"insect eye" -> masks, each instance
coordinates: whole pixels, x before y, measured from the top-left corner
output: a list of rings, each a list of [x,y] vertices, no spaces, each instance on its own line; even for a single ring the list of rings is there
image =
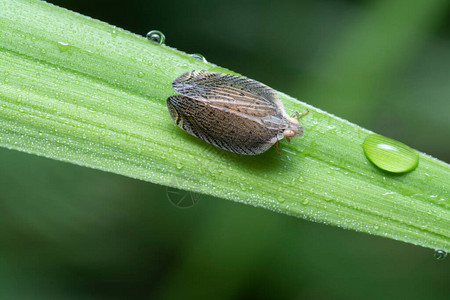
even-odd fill
[[[290,138],[295,136],[296,134],[296,132],[295,131],[291,129],[288,129],[283,132],[284,137]]]

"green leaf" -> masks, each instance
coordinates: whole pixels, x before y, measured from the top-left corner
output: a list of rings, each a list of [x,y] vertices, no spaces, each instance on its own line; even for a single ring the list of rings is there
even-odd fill
[[[199,69],[231,73],[225,69],[200,61],[172,48],[151,43],[142,37],[43,2],[19,0],[5,0],[0,3],[0,146],[27,152],[148,181],[228,199],[319,222],[408,242],[426,247],[450,251],[450,220],[449,199],[450,169],[448,164],[421,153],[419,157],[419,165],[414,171],[400,175],[383,172],[368,161],[361,146],[369,131],[280,93],[288,113],[309,109],[310,113],[301,120],[306,130],[303,138],[281,143],[281,155],[277,156],[274,148],[260,156],[242,156],[217,149],[181,131],[171,120],[165,102],[166,98],[174,93],[170,84],[176,77],[188,70]]]

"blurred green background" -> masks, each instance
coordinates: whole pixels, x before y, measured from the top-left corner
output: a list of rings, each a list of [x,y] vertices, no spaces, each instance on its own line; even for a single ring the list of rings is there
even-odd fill
[[[165,187],[0,148],[0,299],[450,299],[450,259],[437,261],[430,250],[390,240],[317,224],[228,201],[202,196],[198,204],[188,209],[177,208],[168,201]],[[160,30],[166,34],[166,44],[189,53],[201,53],[209,61],[265,83],[274,88],[364,127],[400,141],[448,162],[450,157],[450,3],[446,0],[406,0],[358,1],[354,0],[284,1],[143,1],[52,0],[53,3],[142,35],[152,29]]]

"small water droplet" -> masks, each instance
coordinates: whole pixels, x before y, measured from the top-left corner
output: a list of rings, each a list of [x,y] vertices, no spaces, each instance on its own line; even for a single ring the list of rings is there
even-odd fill
[[[436,258],[438,260],[443,260],[447,257],[448,253],[445,251],[436,249],[435,251],[434,249],[434,258]]]
[[[446,199],[442,197],[443,198],[439,198],[438,201],[439,204],[444,204],[446,201]]]
[[[412,171],[418,166],[419,156],[418,152],[404,144],[395,140],[376,134],[371,134],[367,136],[362,145],[366,156],[372,163],[383,170],[395,173],[400,173]]]
[[[163,45],[165,41],[165,37],[163,33],[157,30],[152,30],[148,32],[146,36],[146,39],[154,43],[158,44]]]
[[[382,196],[382,197],[386,198],[390,198],[397,193],[393,192],[385,192],[387,193],[383,193]]]
[[[325,191],[324,196],[325,201],[329,202],[333,200],[333,198],[326,192]]]
[[[61,41],[57,43],[58,48],[60,52],[67,52],[69,50],[70,46],[68,43],[62,42]]]
[[[278,201],[278,202],[282,203],[286,201],[285,200],[282,196],[279,196]]]
[[[308,198],[306,198],[301,202],[303,205],[307,205],[309,202]]]
[[[196,53],[192,54],[190,54],[190,56],[201,61],[205,63],[209,63],[208,62],[204,56],[200,54]]]
[[[118,34],[117,30],[113,29],[111,33],[111,36],[114,38],[118,36]]]
[[[139,78],[143,78],[145,75],[146,74],[141,71],[139,71],[137,75]]]
[[[177,169],[181,170],[183,168],[183,164],[181,162],[177,162],[176,166],[177,168]]]

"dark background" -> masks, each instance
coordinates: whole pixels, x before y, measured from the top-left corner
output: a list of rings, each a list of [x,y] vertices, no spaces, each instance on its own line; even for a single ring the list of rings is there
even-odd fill
[[[203,196],[197,205],[188,209],[177,208],[168,201],[165,187],[0,148],[0,299],[324,299],[448,299],[450,292],[450,260],[437,261],[430,250],[390,240],[322,225],[227,201]],[[209,61],[265,83],[274,88],[359,125],[400,141],[445,161],[450,161],[450,6],[448,1],[422,1],[394,0],[372,1],[341,0],[299,1],[115,1],[49,1],[141,35],[153,29],[161,30],[166,36],[166,44],[189,53],[201,53]]]

